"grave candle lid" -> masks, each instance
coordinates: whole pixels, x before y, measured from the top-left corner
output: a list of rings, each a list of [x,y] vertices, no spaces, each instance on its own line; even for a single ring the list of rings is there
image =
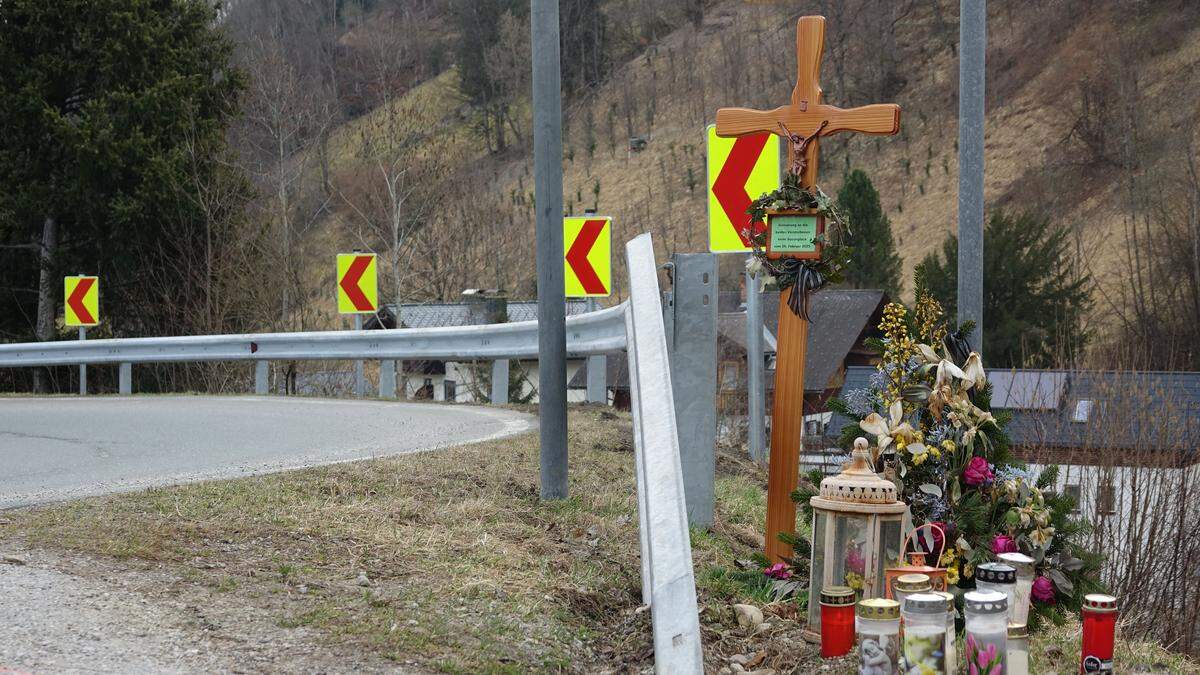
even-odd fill
[[[897,578],[895,582],[895,589],[901,592],[908,593],[919,593],[931,590],[931,579],[927,574],[915,573],[913,574],[906,574]]]
[[[1007,595],[996,591],[972,591],[964,595],[965,608],[969,614],[987,614],[1008,613]]]
[[[978,565],[976,569],[976,580],[989,583],[1008,584],[1012,584],[1016,582],[1016,570],[1013,566],[1003,563],[993,563],[989,562]]]
[[[1011,566],[1016,570],[1018,576],[1028,576],[1033,574],[1034,559],[1024,554],[1015,552],[1001,553],[998,557],[1002,562]]]
[[[900,605],[898,601],[881,598],[872,598],[858,602],[856,610],[856,614],[861,618],[875,620],[889,620],[898,619],[900,615]]]
[[[1117,612],[1117,599],[1113,596],[1102,594],[1089,594],[1084,597],[1083,604],[1083,608],[1090,612],[1102,613]]]
[[[831,586],[824,588],[821,592],[821,596],[820,601],[822,605],[835,606],[855,605],[855,594],[854,590],[847,586]]]

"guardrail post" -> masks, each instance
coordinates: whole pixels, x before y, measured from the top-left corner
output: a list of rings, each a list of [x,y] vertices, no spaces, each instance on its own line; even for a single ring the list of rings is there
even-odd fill
[[[259,360],[255,362],[255,393],[258,395],[267,395],[269,392],[269,362],[264,360]]]
[[[588,356],[586,364],[586,372],[587,402],[594,403],[608,404],[607,387],[607,360],[604,354]],[[595,298],[588,298],[588,312],[595,312],[598,308],[598,304]]]
[[[670,357],[674,387],[674,400],[682,453],[683,477],[689,523],[706,528],[713,523],[714,502],[716,414],[716,372],[717,272],[716,255],[709,253],[673,255],[673,287],[671,311],[674,327],[670,345]]]
[[[362,360],[356,360],[354,366],[354,393],[357,398],[363,398],[365,393],[365,385]],[[357,332],[362,330],[362,314],[354,314],[354,328]]]
[[[490,401],[494,404],[508,404],[510,363],[508,359],[497,359],[492,362],[491,387],[491,396]]]
[[[702,673],[704,668],[680,454],[672,380],[651,235],[642,234],[625,245],[630,279],[630,302],[626,315],[627,339],[638,483],[639,520],[642,560],[643,599],[650,598],[656,673]]]
[[[87,394],[87,363],[81,363],[79,367],[79,395],[83,396]],[[80,325],[78,332],[79,340],[82,341],[86,340],[86,327]]]
[[[746,298],[748,393],[748,420],[747,429],[749,454],[752,460],[761,463],[766,461],[765,442],[765,390],[764,386],[765,366],[763,348],[763,336],[764,326],[762,314],[761,281],[756,275],[745,272]]]
[[[119,394],[124,395],[130,395],[132,392],[132,364],[128,362],[119,363]]]
[[[396,361],[392,359],[385,359],[380,361],[379,390],[379,394],[380,398],[385,398],[392,399],[396,398]]]

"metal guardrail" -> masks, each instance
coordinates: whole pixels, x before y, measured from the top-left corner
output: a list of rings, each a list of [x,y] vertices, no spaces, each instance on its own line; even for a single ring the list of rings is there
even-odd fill
[[[536,320],[500,324],[408,329],[131,338],[30,343],[0,344],[0,367],[60,366],[64,365],[231,361],[390,359],[428,359],[449,360],[534,359],[538,352],[538,328]],[[566,318],[568,356],[578,357],[622,351],[626,343],[623,305]]]
[[[651,608],[656,673],[702,673],[704,669],[680,448],[664,320],[651,235],[644,234],[626,243],[626,255],[630,278],[630,305],[625,317],[634,427],[643,599]]]

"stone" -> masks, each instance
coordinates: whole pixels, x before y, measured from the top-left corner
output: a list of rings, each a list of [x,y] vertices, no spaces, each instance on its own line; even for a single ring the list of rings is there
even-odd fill
[[[735,654],[729,658],[730,663],[735,663],[740,665],[745,666],[750,659],[750,655],[746,654]]]
[[[739,627],[756,627],[763,623],[764,619],[762,611],[758,608],[752,605],[742,604],[734,604],[733,608],[737,617]]]
[[[24,566],[26,562],[23,558],[13,555],[7,555],[7,554],[0,558],[4,564],[8,564],[20,566]]]
[[[371,583],[365,571],[360,571],[356,579],[356,583],[358,586],[367,587],[371,585]]]

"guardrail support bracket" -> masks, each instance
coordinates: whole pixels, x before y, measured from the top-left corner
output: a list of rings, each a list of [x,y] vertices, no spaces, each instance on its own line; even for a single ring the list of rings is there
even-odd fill
[[[124,395],[130,395],[132,392],[132,363],[125,362],[119,364],[119,394]]]

